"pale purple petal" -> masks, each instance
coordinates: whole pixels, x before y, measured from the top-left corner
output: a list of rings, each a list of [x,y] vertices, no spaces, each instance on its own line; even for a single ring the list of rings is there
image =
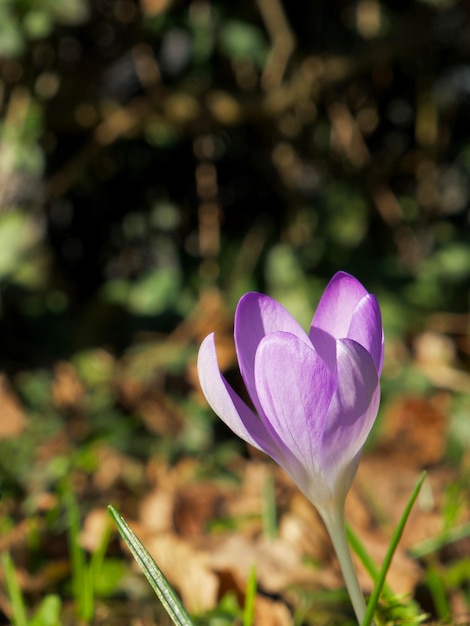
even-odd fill
[[[379,305],[374,295],[368,294],[359,301],[354,310],[350,326],[348,331],[345,337],[355,340],[365,348],[371,355],[379,374],[382,368],[384,342],[381,315]]]
[[[310,330],[310,340],[315,349],[332,371],[335,371],[336,367],[336,339],[331,335],[323,330],[312,326]]]
[[[277,447],[260,420],[243,401],[230,386],[220,372],[218,365],[214,338],[214,334],[211,334],[204,339],[199,349],[197,367],[202,390],[209,404],[214,411],[236,435],[251,445],[276,458],[277,454]]]
[[[310,474],[318,473],[325,417],[336,386],[336,377],[314,349],[306,344],[296,336],[286,332],[276,332],[267,336],[260,342],[255,361],[255,377],[259,398],[264,414],[270,425],[294,456]]]
[[[332,335],[337,339],[347,337],[350,323],[354,310],[357,304],[368,292],[359,281],[352,276],[344,272],[338,272],[332,278],[326,288],[319,303],[312,322],[312,327],[316,327],[321,329]]]
[[[239,302],[235,314],[234,335],[237,355],[240,371],[250,396],[257,410],[261,413],[261,409],[254,379],[254,371],[255,357],[260,341],[268,334],[278,331],[283,331],[295,335],[308,344],[310,339],[302,328],[283,306],[268,296],[255,292],[251,292],[244,295]]]
[[[334,468],[337,473],[334,487],[329,487],[332,492],[337,503],[341,505],[344,505],[345,500],[350,489],[358,468],[362,453],[362,448],[351,461],[345,464],[343,462]]]
[[[338,386],[327,412],[323,437],[320,449],[321,463],[326,478],[334,490],[334,481],[344,466],[349,465],[361,450],[376,418],[380,395],[380,390],[378,376],[375,364],[370,355],[361,345],[350,339],[337,340]]]

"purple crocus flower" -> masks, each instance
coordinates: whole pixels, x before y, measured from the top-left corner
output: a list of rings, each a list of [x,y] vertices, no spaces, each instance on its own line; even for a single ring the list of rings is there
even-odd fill
[[[358,582],[350,583],[346,569],[352,567],[344,536],[344,502],[355,474],[363,446],[377,415],[380,395],[379,379],[383,358],[383,331],[378,301],[355,278],[345,272],[337,272],[328,285],[317,307],[308,335],[282,306],[268,296],[257,293],[248,293],[241,298],[236,311],[234,332],[236,349],[240,371],[256,413],[240,397],[229,385],[219,370],[213,333],[206,338],[199,349],[198,370],[202,390],[214,412],[243,440],[266,453],[282,466],[320,513],[333,540],[359,621],[363,618],[364,601],[357,598]],[[357,587],[352,593],[350,585]]]
[[[353,479],[361,450],[376,417],[380,394],[379,379],[383,357],[383,336],[380,311],[377,301],[355,278],[340,271],[331,280],[320,301],[308,335],[281,305],[266,295],[251,292],[241,298],[235,314],[235,343],[241,374],[257,414],[253,412],[229,385],[219,371],[213,333],[204,340],[199,351],[198,370],[203,392],[215,413],[243,440],[266,453],[285,469],[309,499],[320,509],[325,508],[332,499],[344,500]]]

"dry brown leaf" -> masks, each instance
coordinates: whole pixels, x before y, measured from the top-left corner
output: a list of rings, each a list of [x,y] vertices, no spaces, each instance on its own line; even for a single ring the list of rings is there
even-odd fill
[[[406,396],[396,398],[390,405],[384,415],[382,426],[382,436],[379,446],[380,452],[389,456],[394,465],[422,468],[438,462],[444,456],[446,441],[447,421],[444,403],[447,396],[440,396],[430,399],[419,397]]]
[[[14,437],[20,434],[24,428],[27,420],[18,400],[13,392],[5,375],[0,374],[0,404],[2,412],[0,422],[0,439]]]
[[[224,516],[223,507],[223,496],[219,487],[209,483],[193,483],[179,489],[176,494],[173,517],[176,532],[183,537],[197,537],[204,534],[210,521],[219,517]]]
[[[172,436],[175,437],[181,430],[183,423],[183,416],[180,408],[169,398],[167,394],[161,392],[156,389],[152,389],[144,393],[142,398],[137,403],[135,409],[142,419],[150,433],[158,435]]]
[[[77,408],[82,406],[84,401],[84,391],[83,386],[72,364],[65,361],[60,361],[55,365],[54,372],[54,376],[52,384],[52,397],[55,404],[61,410]]]
[[[303,561],[303,555],[290,544],[280,538],[272,540],[262,537],[254,540],[238,534],[232,534],[217,538],[208,539],[206,545],[209,555],[209,561],[212,568],[217,571],[230,571],[235,579],[241,581],[246,581],[252,567],[256,565],[257,579],[260,587],[268,593],[280,593],[293,584],[310,584],[317,587],[319,582],[324,582],[324,574],[308,566]]]
[[[293,623],[293,619],[288,608],[284,603],[262,596],[258,594],[255,600],[254,626],[291,626]]]
[[[319,562],[325,563],[331,555],[332,551],[332,547],[324,525],[313,506],[300,492],[294,492],[291,504],[291,509],[284,514],[281,519],[279,525],[279,536],[301,553],[310,557]]]
[[[186,541],[179,538],[172,534],[167,533],[146,538],[141,537],[146,548],[158,564],[172,586],[176,588],[180,594],[184,605],[189,612],[199,613],[215,607],[217,602],[219,586],[218,578],[209,565],[209,555],[193,547]]]
[[[102,544],[106,532],[109,527],[110,522],[110,518],[106,509],[100,508],[94,508],[86,516],[83,525],[82,531],[79,538],[81,547],[90,552],[96,551]]]
[[[368,495],[365,500],[370,504],[371,514],[380,509],[382,524],[388,522],[395,526],[400,517],[421,472],[405,466],[393,465],[393,458],[388,465],[379,456],[373,455],[364,459],[358,473],[358,483],[363,494],[374,492],[381,495],[375,498],[375,510]],[[442,508],[446,487],[456,479],[456,474],[450,467],[438,466],[430,469],[411,514],[410,521],[417,515],[421,516],[420,523],[426,526],[426,519],[433,520],[435,516],[442,521]]]
[[[237,473],[241,473],[241,485],[236,489],[235,493],[230,494],[226,503],[226,508],[227,514],[236,518],[260,517],[262,512],[262,503],[263,493],[266,487],[267,482],[271,477],[273,473],[273,466],[265,461],[252,460],[251,462],[243,462],[242,466],[237,468]]]
[[[149,533],[168,533],[174,530],[174,505],[175,495],[173,489],[157,488],[148,493],[141,502],[139,508],[139,520]]]
[[[144,470],[140,463],[136,460],[120,453],[114,449],[104,445],[100,444],[95,447],[95,453],[98,460],[97,468],[92,477],[94,486],[100,491],[107,491],[119,482],[130,484],[141,484],[144,480]]]
[[[418,367],[429,379],[437,388],[444,388],[458,392],[467,392],[470,387],[470,375],[458,367],[456,355],[456,346],[453,340],[445,335],[437,332],[428,331],[422,333],[415,338],[413,344],[415,355],[415,362]]]

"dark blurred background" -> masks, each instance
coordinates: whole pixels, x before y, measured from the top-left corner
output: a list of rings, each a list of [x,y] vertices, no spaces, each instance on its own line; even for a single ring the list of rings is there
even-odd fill
[[[295,2],[268,0],[228,2],[152,0],[9,0],[0,7],[0,193],[1,367],[8,372],[48,365],[93,346],[103,346],[117,356],[149,333],[169,333],[188,317],[205,291],[217,288],[232,309],[242,292],[256,288],[278,297],[305,325],[326,282],[338,268],[354,273],[381,301],[388,335],[405,343],[427,325],[452,338],[460,360],[468,363],[468,312],[470,265],[469,214],[470,178],[470,4],[463,0],[431,0],[385,3],[378,0]]]

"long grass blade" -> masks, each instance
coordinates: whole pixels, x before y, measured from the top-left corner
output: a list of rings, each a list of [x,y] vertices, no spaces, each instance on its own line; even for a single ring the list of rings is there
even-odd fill
[[[401,538],[403,531],[411,511],[428,472],[424,471],[420,476],[415,486],[393,535],[386,554],[375,585],[368,604],[362,626],[370,626],[375,612],[382,589],[385,583],[386,576],[392,560],[393,556]]]
[[[244,610],[243,611],[243,620],[242,622],[243,626],[253,626],[254,622],[255,612],[255,607],[256,595],[257,583],[256,568],[251,568],[246,587]]]
[[[8,594],[12,609],[12,619],[14,626],[27,626],[26,609],[22,592],[18,580],[12,559],[8,551],[1,554],[1,560]]]
[[[346,526],[346,531],[349,544],[361,562],[375,584],[378,580],[379,576],[379,570],[372,558],[359,538],[348,524]],[[384,587],[384,593],[390,596],[394,595],[391,589],[385,582]]]
[[[451,612],[444,583],[436,566],[432,565],[428,565],[426,576],[427,587],[429,588],[437,614],[440,620],[444,621],[449,619]]]
[[[91,621],[94,611],[94,598],[91,578],[86,561],[86,556],[84,550],[80,544],[79,537],[81,526],[80,517],[80,513],[77,501],[70,485],[66,483],[63,489],[63,497],[67,520],[67,531],[71,566],[72,588],[78,616],[81,620],[87,623]]]
[[[164,575],[158,567],[153,559],[140,541],[130,528],[124,519],[115,508],[109,505],[108,509],[120,533],[153,589],[175,626],[193,626],[189,616]]]
[[[450,528],[446,530],[438,536],[429,538],[422,541],[411,548],[409,550],[410,555],[414,558],[419,559],[439,550],[448,544],[470,537],[470,522],[466,522],[461,525],[454,528]]]

